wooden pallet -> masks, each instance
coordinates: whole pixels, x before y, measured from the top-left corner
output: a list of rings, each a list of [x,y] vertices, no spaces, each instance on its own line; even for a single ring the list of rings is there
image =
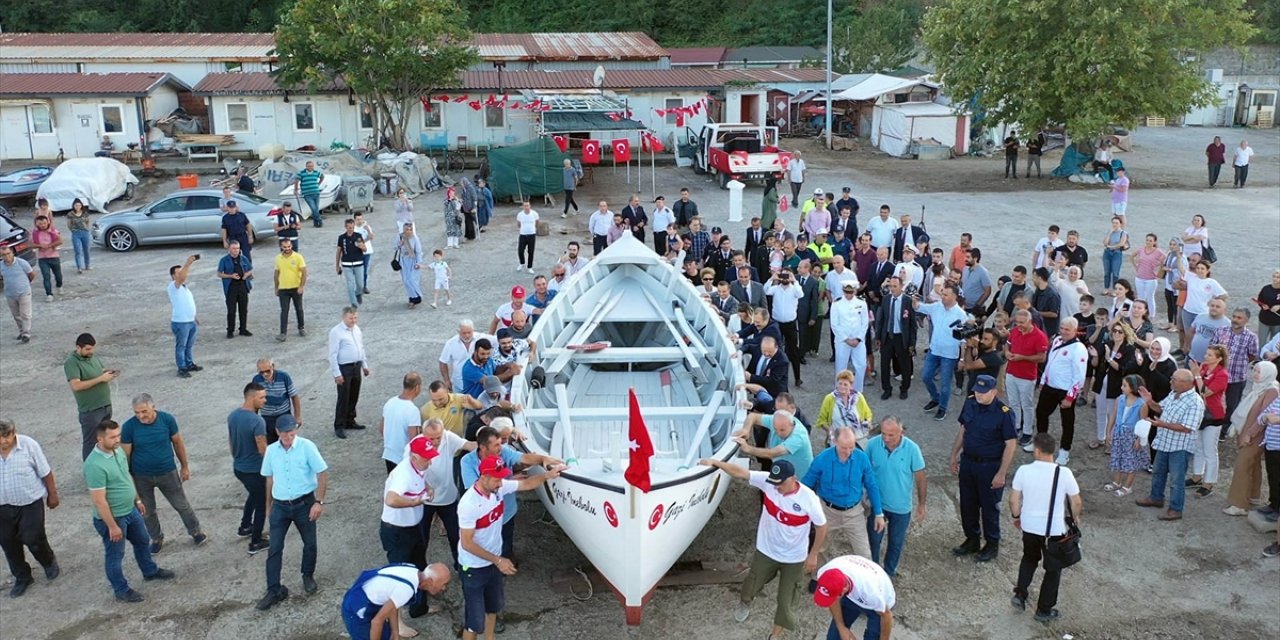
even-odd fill
[[[1166,127],[1166,119],[1163,117],[1148,116],[1146,119],[1146,127]]]

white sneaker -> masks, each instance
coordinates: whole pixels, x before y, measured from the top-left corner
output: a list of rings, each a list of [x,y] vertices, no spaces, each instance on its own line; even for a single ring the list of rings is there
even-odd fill
[[[751,612],[750,605],[739,602],[736,607],[734,613],[734,619],[740,623],[745,622],[748,618]]]
[[[562,215],[560,216],[562,219],[566,219],[568,215],[567,213],[562,213]]]
[[[1034,452],[1034,444],[1032,443],[1028,443],[1021,448],[1025,452]]]
[[[519,272],[523,270],[524,270],[524,266],[520,264],[519,263],[515,269],[515,272]]]
[[[531,275],[535,275],[536,273],[534,269],[532,268],[528,268],[527,271],[527,273]]]
[[[1230,516],[1246,516],[1249,512],[1233,505],[1230,505],[1224,509],[1223,508],[1223,513]]]
[[[1070,453],[1068,450],[1060,449],[1057,455],[1055,460],[1056,464],[1064,466],[1068,464],[1070,460]]]

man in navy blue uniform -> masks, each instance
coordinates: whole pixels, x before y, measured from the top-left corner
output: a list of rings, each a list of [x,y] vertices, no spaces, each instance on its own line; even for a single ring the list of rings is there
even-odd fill
[[[962,525],[965,533],[965,541],[952,551],[957,555],[977,554],[978,562],[988,562],[998,557],[1000,534],[1000,505],[1008,471],[1016,450],[1018,436],[1011,409],[998,399],[995,378],[982,374],[976,380],[972,395],[967,398],[959,417],[960,427],[950,457],[950,470],[959,475],[959,493]],[[986,544],[978,546],[984,538]]]

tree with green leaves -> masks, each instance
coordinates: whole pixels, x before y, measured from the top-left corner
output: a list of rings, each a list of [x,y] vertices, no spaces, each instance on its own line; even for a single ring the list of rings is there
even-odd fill
[[[858,73],[887,72],[900,68],[912,59],[918,51],[918,37],[924,9],[924,0],[865,0],[837,13],[833,28],[833,67],[837,73]]]
[[[1133,0],[1121,3],[1092,0],[951,0],[931,8],[925,15],[923,42],[947,93],[958,102],[974,101],[994,121],[1033,127],[1062,123],[1076,139],[1102,134],[1109,124],[1131,124],[1144,115],[1173,117],[1214,102],[1214,91],[1191,58],[1216,47],[1242,45],[1255,33],[1244,0]]]
[[[374,131],[394,149],[409,149],[405,126],[416,102],[438,89],[456,86],[463,71],[479,59],[467,42],[466,16],[454,0],[299,0],[284,16],[275,34],[277,52],[282,65],[278,80],[285,86],[305,86],[314,90],[338,79],[373,108]]]

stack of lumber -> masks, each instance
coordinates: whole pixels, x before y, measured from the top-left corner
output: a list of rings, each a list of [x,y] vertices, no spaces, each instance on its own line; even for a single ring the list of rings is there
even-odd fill
[[[234,144],[235,140],[233,135],[217,134],[176,134],[175,139],[178,143],[188,144],[219,145],[227,145]]]

